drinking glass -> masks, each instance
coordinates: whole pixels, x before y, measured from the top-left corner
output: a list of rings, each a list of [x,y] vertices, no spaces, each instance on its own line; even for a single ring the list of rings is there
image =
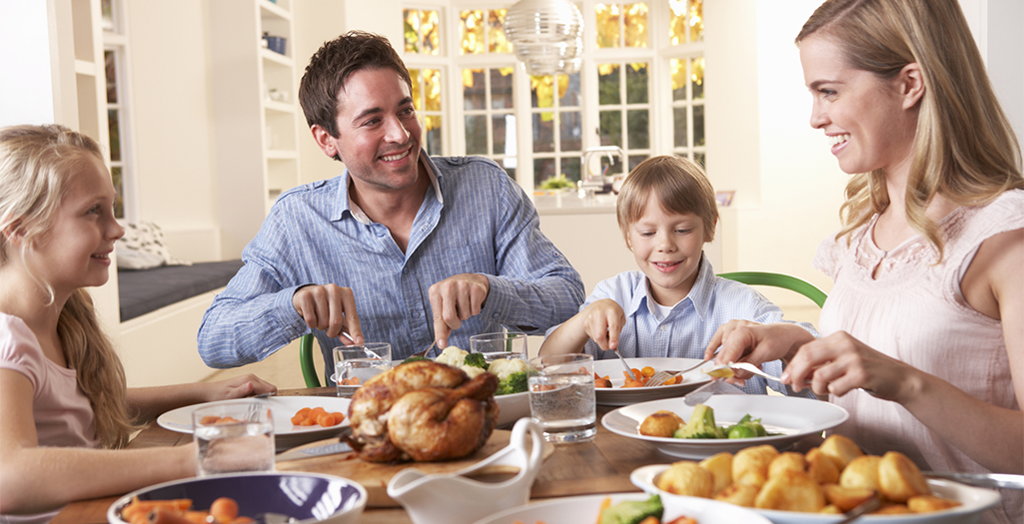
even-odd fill
[[[470,352],[475,353],[482,353],[488,361],[498,358],[527,358],[527,336],[524,332],[512,331],[504,331],[471,335],[470,340]]]
[[[532,417],[541,425],[545,440],[556,443],[568,443],[590,441],[596,434],[596,405],[593,374],[593,357],[587,354],[576,353],[570,354],[540,356],[529,361],[536,372],[528,377],[530,409]]]
[[[335,374],[330,378],[336,382],[340,396],[346,386],[351,390],[352,386],[357,386],[366,382],[370,378],[390,368],[391,364],[391,347],[389,343],[383,342],[368,342],[361,345],[340,346],[333,348],[335,368]]]
[[[253,400],[245,402],[221,403],[195,409],[192,413],[193,427],[193,437],[198,446],[197,467],[199,476],[242,471],[273,471],[275,448],[273,418],[270,410],[264,401]]]

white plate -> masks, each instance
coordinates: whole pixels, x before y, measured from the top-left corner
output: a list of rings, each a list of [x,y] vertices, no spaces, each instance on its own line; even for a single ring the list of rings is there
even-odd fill
[[[630,494],[605,494],[558,498],[533,503],[502,511],[479,521],[475,524],[511,524],[516,522],[533,523],[541,521],[547,524],[572,524],[596,522],[600,506],[604,499],[610,497],[613,504],[629,500],[644,500],[650,496],[631,492]],[[662,521],[667,521],[683,516],[695,518],[701,524],[770,524],[769,520],[746,508],[708,499],[676,496],[668,497],[662,496],[662,502],[665,509]]]
[[[618,358],[595,360],[594,365],[595,373],[601,376],[608,376],[612,383],[613,388],[596,388],[596,400],[598,404],[620,406],[653,400],[680,396],[712,380],[698,369],[684,374],[682,383],[665,386],[649,387],[621,388],[625,381],[622,363]],[[682,370],[699,363],[701,359],[657,357],[659,358],[625,358],[627,364],[632,368],[641,369],[646,366],[652,367],[655,371],[664,370]]]
[[[348,413],[349,399],[323,396],[272,396],[258,401],[263,402],[271,409],[274,421],[275,441],[277,449],[281,450],[305,443],[330,437],[338,434],[340,427],[348,425]],[[192,433],[192,411],[198,408],[219,404],[252,402],[253,398],[241,398],[186,406],[166,412],[157,418],[157,424],[166,429],[183,433]],[[302,407],[322,407],[329,412],[342,412],[346,418],[340,425],[325,428],[318,425],[312,426],[294,426],[289,419]]]
[[[947,480],[928,479],[928,483],[933,493],[938,496],[959,501],[962,505],[946,511],[911,515],[865,516],[857,521],[867,524],[955,524],[976,522],[984,510],[997,504],[1001,496],[994,490],[973,487]],[[773,510],[753,509],[776,524],[832,524],[842,520],[842,515],[829,515]],[[633,484],[649,493],[659,493],[664,501],[674,498],[691,498],[672,494],[659,489],[653,484],[656,476],[668,469],[670,465],[652,465],[639,468],[632,472],[630,479]]]
[[[621,407],[606,414],[602,419],[603,426],[614,433],[651,443],[665,454],[685,458],[704,458],[723,451],[734,452],[749,446],[767,444],[783,449],[803,437],[838,426],[848,418],[847,410],[827,402],[797,397],[758,395],[717,395],[710,398],[705,404],[713,408],[716,422],[720,427],[738,422],[746,413],[760,420],[767,431],[779,435],[742,439],[683,439],[647,436],[639,434],[639,425],[649,415],[660,410],[669,410],[688,421],[694,407],[685,404],[682,398],[664,399]]]

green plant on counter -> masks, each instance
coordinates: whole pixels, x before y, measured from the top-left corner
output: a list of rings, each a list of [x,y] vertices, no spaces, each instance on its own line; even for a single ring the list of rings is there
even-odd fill
[[[548,178],[544,180],[539,184],[538,188],[542,190],[548,190],[571,189],[575,187],[575,183],[567,178],[564,174],[560,174]]]

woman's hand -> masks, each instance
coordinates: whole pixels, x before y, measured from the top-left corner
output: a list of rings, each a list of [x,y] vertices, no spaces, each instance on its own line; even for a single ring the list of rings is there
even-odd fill
[[[583,329],[587,337],[594,341],[601,349],[606,350],[617,349],[620,335],[626,320],[623,309],[612,299],[601,299],[589,305],[579,313]]]
[[[789,362],[782,377],[783,381],[798,391],[809,385],[816,394],[841,396],[854,389],[861,388],[879,398],[904,403],[911,400],[917,382],[918,370],[900,361],[878,352],[845,332],[839,332],[805,343]]]
[[[720,326],[706,348],[704,358],[711,358],[717,349],[721,347],[715,359],[716,363],[725,364],[731,362],[747,361],[759,366],[765,362],[780,359],[787,359],[794,355],[801,345],[814,340],[814,336],[797,325],[784,323],[763,324],[746,320],[732,320]],[[749,378],[750,374],[743,372],[746,376],[741,378]]]
[[[239,398],[266,393],[277,393],[277,387],[253,374],[245,375],[208,383],[202,385],[205,387],[204,394],[206,401],[212,401]]]

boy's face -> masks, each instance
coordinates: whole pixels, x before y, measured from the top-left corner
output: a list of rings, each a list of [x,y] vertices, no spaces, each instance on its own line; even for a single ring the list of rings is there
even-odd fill
[[[687,296],[696,278],[700,265],[700,260],[705,239],[703,219],[692,213],[681,214],[666,211],[653,193],[648,198],[643,215],[635,222],[629,225],[626,237],[628,247],[632,252],[639,268],[647,277],[652,295],[660,305],[672,306]]]

